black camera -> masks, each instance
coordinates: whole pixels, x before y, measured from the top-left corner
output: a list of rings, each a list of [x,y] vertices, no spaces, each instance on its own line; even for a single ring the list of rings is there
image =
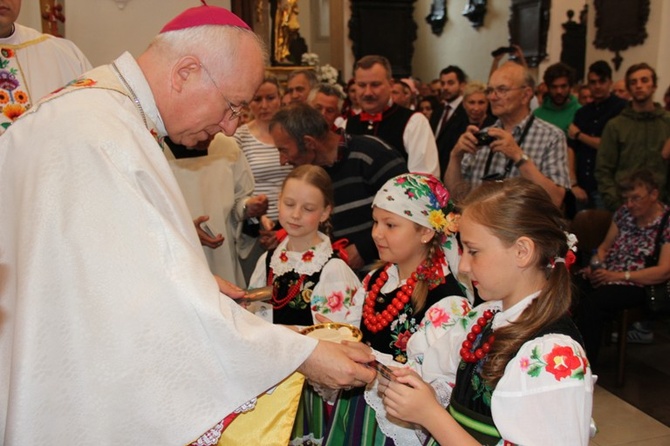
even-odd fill
[[[474,134],[477,141],[475,145],[480,146],[488,145],[494,141],[495,141],[495,138],[489,135],[487,131],[481,131]]]
[[[511,54],[515,53],[516,49],[512,46],[507,46],[509,47],[500,47],[493,51],[492,50],[491,56],[496,57],[506,53]]]

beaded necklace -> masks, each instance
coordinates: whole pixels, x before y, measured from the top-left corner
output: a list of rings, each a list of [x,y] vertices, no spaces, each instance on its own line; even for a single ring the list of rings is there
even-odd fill
[[[477,338],[493,318],[495,313],[490,310],[486,310],[483,314],[472,327],[466,338],[463,342],[460,351],[460,355],[463,361],[469,363],[473,363],[482,359],[489,351],[495,339],[493,334],[490,335],[485,342],[483,342],[479,348],[473,350],[473,344]]]
[[[367,295],[363,309],[363,321],[367,329],[372,333],[376,333],[384,329],[405,306],[409,302],[417,280],[417,275],[414,271],[406,282],[396,294],[389,305],[381,313],[376,313],[374,309],[377,297],[381,289],[388,279],[387,269],[391,266],[387,264],[371,288]]]
[[[292,301],[300,291],[303,283],[307,275],[302,273],[294,284],[290,286],[286,295],[283,299],[278,297],[279,283],[274,280],[274,275],[272,270],[270,270],[268,280],[268,282],[272,283],[272,288],[271,301],[273,309],[277,310],[282,308]]]
[[[436,251],[431,260],[427,259],[419,265],[416,271],[411,274],[404,285],[398,290],[390,303],[385,309],[380,312],[375,312],[375,304],[377,300],[377,296],[388,279],[388,275],[387,271],[391,264],[386,265],[368,292],[365,301],[363,308],[363,322],[366,328],[375,335],[389,325],[410,300],[415,287],[419,280],[426,282],[431,290],[445,281],[445,277],[443,273],[442,268],[446,263],[443,251],[441,249]]]

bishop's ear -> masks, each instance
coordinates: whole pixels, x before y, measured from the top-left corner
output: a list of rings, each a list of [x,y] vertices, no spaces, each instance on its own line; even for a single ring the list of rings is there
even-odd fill
[[[199,60],[193,56],[184,56],[177,60],[173,67],[171,75],[172,87],[177,91],[182,91],[187,82],[194,80],[193,74],[199,73],[203,76],[206,76],[204,69]]]

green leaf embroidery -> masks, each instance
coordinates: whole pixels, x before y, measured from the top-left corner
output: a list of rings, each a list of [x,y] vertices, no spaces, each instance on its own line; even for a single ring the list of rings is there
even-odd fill
[[[529,367],[528,374],[533,377],[538,377],[543,368],[541,365],[537,364],[534,364]]]

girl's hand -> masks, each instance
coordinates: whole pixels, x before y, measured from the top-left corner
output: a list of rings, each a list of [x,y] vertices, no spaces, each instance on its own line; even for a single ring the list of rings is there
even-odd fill
[[[410,369],[406,368],[394,370],[395,380],[391,381],[383,393],[383,403],[388,414],[399,419],[415,424],[419,424],[435,411],[442,411],[444,410],[436,398],[433,388],[420,377],[417,373]]]

